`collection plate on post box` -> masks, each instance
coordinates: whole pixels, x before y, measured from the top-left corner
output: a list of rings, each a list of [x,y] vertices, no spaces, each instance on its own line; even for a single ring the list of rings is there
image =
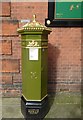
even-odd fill
[[[82,16],[83,12],[82,14],[83,8],[83,1],[81,0],[49,0],[48,5],[48,17],[45,21],[46,26],[51,27],[58,27],[56,26],[60,27],[58,26],[63,27],[70,27],[68,26],[73,27],[83,27],[83,14]]]
[[[32,47],[33,48],[29,48],[29,60],[38,60],[38,48]]]

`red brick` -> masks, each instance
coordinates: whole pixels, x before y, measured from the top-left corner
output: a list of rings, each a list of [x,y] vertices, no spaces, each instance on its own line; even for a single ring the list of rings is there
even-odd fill
[[[11,41],[13,41],[12,44],[12,54],[14,58],[20,59],[21,57],[21,42],[20,38],[18,39],[13,38],[16,39]]]
[[[0,85],[2,85],[2,73],[0,76]]]
[[[2,49],[0,49],[0,54],[9,55],[13,54],[12,53],[12,41],[10,40],[11,41],[6,40],[2,40],[1,42],[0,40],[0,46],[2,46]]]
[[[10,15],[11,6],[10,2],[4,2],[0,3],[1,5],[2,3],[2,12],[0,12],[0,16],[5,17],[9,17]]]
[[[17,31],[18,25],[18,21],[16,20],[3,20],[2,23],[2,35],[6,35],[9,36],[14,35],[18,35]]]
[[[2,41],[0,41],[0,54],[2,54]]]
[[[18,74],[13,75],[13,83],[21,83],[22,81],[22,77],[20,73]]]
[[[0,71],[1,72],[6,73],[11,72],[9,73],[13,72],[17,72],[15,73],[19,72],[19,61],[17,60],[12,59],[14,60],[11,59],[3,59],[2,62],[2,71]],[[1,61],[0,59],[0,63],[1,65]]]
[[[2,89],[2,94],[3,92],[2,96],[5,97],[3,96],[8,97],[18,97],[16,96],[21,97],[22,93],[21,90],[16,89],[12,89],[10,90],[4,89],[3,91]]]
[[[44,23],[45,22],[45,18],[47,18],[47,14],[48,4],[47,2],[35,2],[37,3],[33,2],[13,2],[11,5],[11,10],[12,8],[11,12],[11,16],[12,18],[23,19],[28,19],[32,20],[32,15],[35,14],[36,14],[37,18],[36,18],[39,22],[43,22]]]
[[[2,73],[2,83],[5,84],[12,84],[12,75],[8,75],[4,74],[4,76]]]
[[[2,15],[2,3],[0,1],[0,15]]]

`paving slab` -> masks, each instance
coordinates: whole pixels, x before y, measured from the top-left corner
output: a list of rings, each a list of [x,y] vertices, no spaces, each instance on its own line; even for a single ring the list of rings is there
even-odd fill
[[[68,118],[81,118],[81,112],[82,108],[81,103],[81,95],[73,94],[59,94],[57,95],[49,96],[50,109],[48,113],[45,118],[65,118],[63,119]],[[20,119],[21,120],[21,117],[23,120],[24,118],[24,117],[21,112],[21,98],[3,98],[2,101],[2,115],[3,117],[1,118],[20,118]]]

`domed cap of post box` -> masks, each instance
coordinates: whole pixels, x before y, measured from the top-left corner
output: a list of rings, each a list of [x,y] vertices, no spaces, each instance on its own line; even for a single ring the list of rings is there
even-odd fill
[[[47,28],[46,26],[41,24],[34,19],[36,19],[36,15],[33,15],[33,21],[29,23],[26,24],[20,28],[17,29],[17,32],[20,33],[31,31],[44,31],[45,30],[51,32],[51,29]]]

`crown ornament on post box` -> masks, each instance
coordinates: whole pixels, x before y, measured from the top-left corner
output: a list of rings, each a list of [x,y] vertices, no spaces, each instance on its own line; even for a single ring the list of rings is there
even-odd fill
[[[17,32],[21,33],[20,32],[28,30],[28,31],[31,30],[29,31],[34,30],[38,31],[36,30],[40,31],[39,30],[43,31],[44,30],[50,31],[52,30],[48,28],[44,25],[43,25],[40,23],[36,21],[36,15],[34,13],[33,18],[33,20],[32,21],[28,23],[23,26],[21,27],[23,28],[19,28],[18,27]]]

